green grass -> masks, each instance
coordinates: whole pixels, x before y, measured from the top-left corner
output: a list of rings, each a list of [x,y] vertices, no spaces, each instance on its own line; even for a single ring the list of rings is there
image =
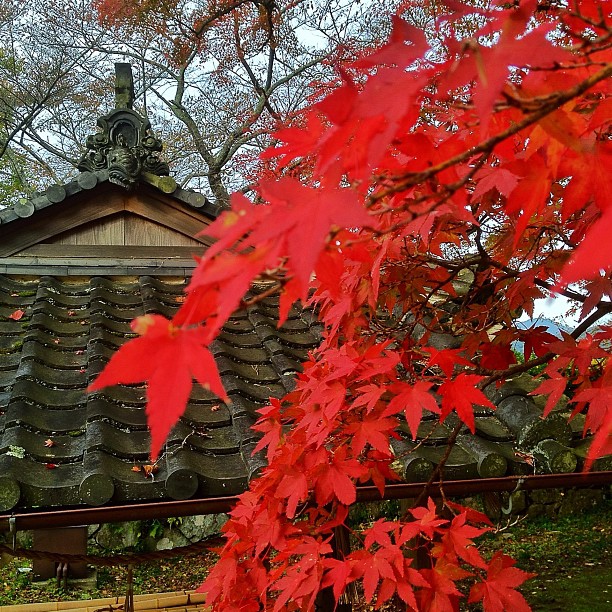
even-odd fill
[[[526,571],[537,573],[536,577],[525,583],[522,592],[535,611],[594,612],[612,609],[612,559],[610,555],[612,548],[612,502],[608,501],[596,510],[554,520],[542,518],[525,520],[513,526],[483,538],[482,552],[490,554],[502,546],[505,553],[517,560],[517,566]]]

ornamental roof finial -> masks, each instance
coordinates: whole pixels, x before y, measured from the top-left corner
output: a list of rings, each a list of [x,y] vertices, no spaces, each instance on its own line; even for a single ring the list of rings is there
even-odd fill
[[[147,175],[165,176],[169,175],[169,167],[160,157],[162,142],[152,133],[150,121],[133,110],[134,90],[131,66],[127,63],[116,63],[115,68],[116,82],[115,86],[116,106],[114,111],[98,119],[97,124],[101,131],[88,137],[86,141],[87,150],[77,165],[79,170],[95,172],[108,169],[109,181],[129,189],[136,185],[142,177]]]
[[[128,109],[132,109],[134,101],[134,84],[131,66],[129,63],[115,63],[115,105],[116,109],[126,108]]]

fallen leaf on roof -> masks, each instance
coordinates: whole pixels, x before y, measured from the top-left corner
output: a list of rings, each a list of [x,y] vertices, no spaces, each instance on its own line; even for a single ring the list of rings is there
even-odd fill
[[[44,443],[45,447],[50,448],[56,446],[56,443],[51,439],[47,439]]]
[[[24,311],[20,309],[16,310],[8,316],[8,318],[17,321],[21,319],[24,315],[25,311]]]
[[[158,468],[155,464],[150,465],[148,464],[141,467],[147,477],[151,476],[151,477],[158,472]]]

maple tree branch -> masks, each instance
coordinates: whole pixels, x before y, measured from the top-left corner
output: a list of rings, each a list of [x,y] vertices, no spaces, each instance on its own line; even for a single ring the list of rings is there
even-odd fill
[[[536,278],[533,283],[543,288],[552,291],[570,299],[584,303],[588,297],[588,296],[578,293],[570,289],[566,288],[555,287],[552,283]]]
[[[529,370],[536,366],[543,365],[547,363],[557,356],[555,352],[549,352],[539,357],[529,360],[522,364],[518,364],[498,373],[492,374],[481,381],[477,385],[481,390],[492,383],[505,378],[511,378],[516,375]],[[597,321],[607,314],[612,313],[612,303],[603,302],[608,306],[601,306],[601,304],[569,334],[572,338],[577,339]]]
[[[554,283],[534,277],[533,281],[535,285],[568,298],[569,299],[583,303],[588,299],[588,295],[577,292],[566,287],[557,287]],[[511,268],[492,258],[481,243],[479,237],[481,234],[480,226],[476,228],[476,246],[482,257],[486,259],[489,264],[506,273],[510,277],[516,278],[520,277],[520,272]],[[601,304],[606,309],[605,312],[610,312],[612,305],[607,301],[602,300],[594,307],[598,308]],[[437,261],[438,265],[449,265],[441,261]]]
[[[274,48],[272,44],[270,45],[266,81],[270,83],[265,88],[261,85],[248,62],[246,60],[244,51],[240,40],[239,23],[238,18],[235,16],[233,29],[234,37],[234,41],[236,48],[238,59],[246,72],[256,93],[260,95],[262,99],[261,102],[273,118],[280,122],[280,116],[272,107],[269,101],[268,91],[271,84],[274,59]],[[257,115],[256,111],[253,115]]]
[[[537,278],[536,277],[533,281],[535,285],[573,300],[583,303],[588,299],[588,296],[564,287],[556,287],[553,283]],[[505,272],[510,277],[516,278],[520,277],[520,272],[509,267],[497,261],[493,258],[483,249],[482,254],[493,267]]]
[[[197,28],[190,28],[196,38],[200,38],[210,27],[214,22],[231,13],[243,5],[253,2],[253,0],[236,0],[236,1],[228,4],[211,13],[207,18],[200,21]]]
[[[574,329],[570,335],[575,339],[579,338],[582,333],[586,332],[591,326],[607,314],[612,312],[612,302],[600,302],[592,313],[588,316]]]
[[[444,454],[437,465],[434,469],[429,479],[425,485],[423,490],[414,502],[413,507],[423,505],[426,499],[429,490],[433,483],[439,481],[442,485],[442,475],[444,466],[448,460],[457,438],[464,426],[463,422],[459,421],[453,429],[448,439],[446,448]]]
[[[254,305],[273,295],[276,295],[287,281],[276,281],[272,286],[251,298],[246,300],[242,300],[241,307],[249,307]]]
[[[70,157],[62,150],[56,147],[49,142],[50,138],[40,135],[31,124],[23,128],[23,134],[26,135],[43,149],[63,160],[72,166],[76,167],[78,160],[76,157]]]
[[[554,358],[556,354],[552,352],[548,352],[540,357],[535,358],[525,362],[525,363],[512,366],[503,371],[491,375],[484,378],[476,385],[481,391],[491,384],[500,380],[513,377],[529,370],[534,367],[546,364]],[[481,369],[480,371],[486,371]]]
[[[39,137],[32,129],[33,121],[39,113],[41,113],[50,102],[55,92],[56,87],[74,68],[85,56],[87,52],[83,51],[80,55],[70,61],[67,66],[63,66],[45,86],[46,89],[44,95],[40,99],[36,101],[28,111],[10,131],[0,144],[0,158],[3,157],[11,142],[20,131],[30,130],[33,140],[51,152],[63,158],[70,163],[74,163],[74,161],[64,156],[62,152],[48,144],[46,139]]]
[[[395,185],[384,190],[369,196],[369,202],[373,203],[394,194],[405,190],[410,187],[423,182],[445,170],[468,160],[479,153],[490,153],[495,146],[540,120],[557,109],[562,105],[585,92],[596,84],[612,75],[612,62],[597,72],[570,89],[552,94],[543,107],[527,116],[522,120],[483,142],[432,167],[425,171],[408,173],[394,177],[384,177],[388,181],[398,181]]]
[[[24,142],[23,133],[19,142],[19,146],[29,153],[32,157],[34,159],[46,170],[49,175],[56,183],[61,184],[61,179],[55,172],[51,165],[46,162],[34,149]]]

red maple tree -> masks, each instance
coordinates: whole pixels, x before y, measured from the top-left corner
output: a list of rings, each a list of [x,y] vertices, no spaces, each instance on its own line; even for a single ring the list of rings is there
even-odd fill
[[[394,597],[412,611],[456,610],[463,596],[456,583],[468,577],[474,582],[468,597],[490,611],[530,609],[516,588],[529,577],[500,552],[486,562],[473,543],[486,529],[487,517],[447,501],[453,519],[442,515],[431,500],[396,521],[381,520],[354,535],[362,547],[338,558],[331,547],[335,528],[344,524],[360,483],[374,482],[383,494],[386,483],[396,479],[389,441],[403,418],[414,436],[424,411],[458,418],[451,440],[464,424],[474,428],[474,406],[492,406],[482,390],[542,364],[545,377],[535,393],[549,395],[546,413],[571,386],[575,411],[586,413],[586,433],[593,434],[586,470],[599,455],[612,452],[611,328],[603,324],[591,336],[583,334],[610,312],[612,256],[607,247],[612,221],[608,198],[610,192],[611,26],[608,3],[597,0],[486,2],[406,2],[399,7],[389,42],[342,69],[342,81],[322,101],[306,109],[293,126],[277,131],[278,145],[264,153],[270,171],[258,186],[259,204],[236,194],[231,207],[206,232],[218,241],[201,258],[182,307],[172,320],[142,318],[134,324],[141,337],[120,348],[92,389],[119,382],[149,381],[148,415],[155,459],[169,430],[180,416],[194,376],[223,396],[217,372],[206,348],[241,302],[253,279],[265,280],[280,295],[282,323],[295,300],[316,308],[325,329],[321,347],[309,357],[294,392],[262,409],[255,429],[263,434],[256,449],[267,453],[268,465],[244,493],[224,529],[227,542],[203,587],[214,610],[311,610],[318,592],[329,586],[337,601],[350,583],[361,581],[366,599],[380,605]],[[515,325],[519,311],[532,314],[535,300],[557,292],[583,306],[578,325],[560,340],[538,327],[524,330]],[[426,6],[436,20],[428,32],[411,25],[404,17]],[[172,364],[172,386],[160,380],[158,363]],[[524,363],[518,363],[511,348],[516,341],[524,342]],[[171,414],[160,396],[170,389],[177,401]],[[430,557],[427,565],[413,561],[417,551]],[[433,339],[440,336],[453,341],[442,349]]]

